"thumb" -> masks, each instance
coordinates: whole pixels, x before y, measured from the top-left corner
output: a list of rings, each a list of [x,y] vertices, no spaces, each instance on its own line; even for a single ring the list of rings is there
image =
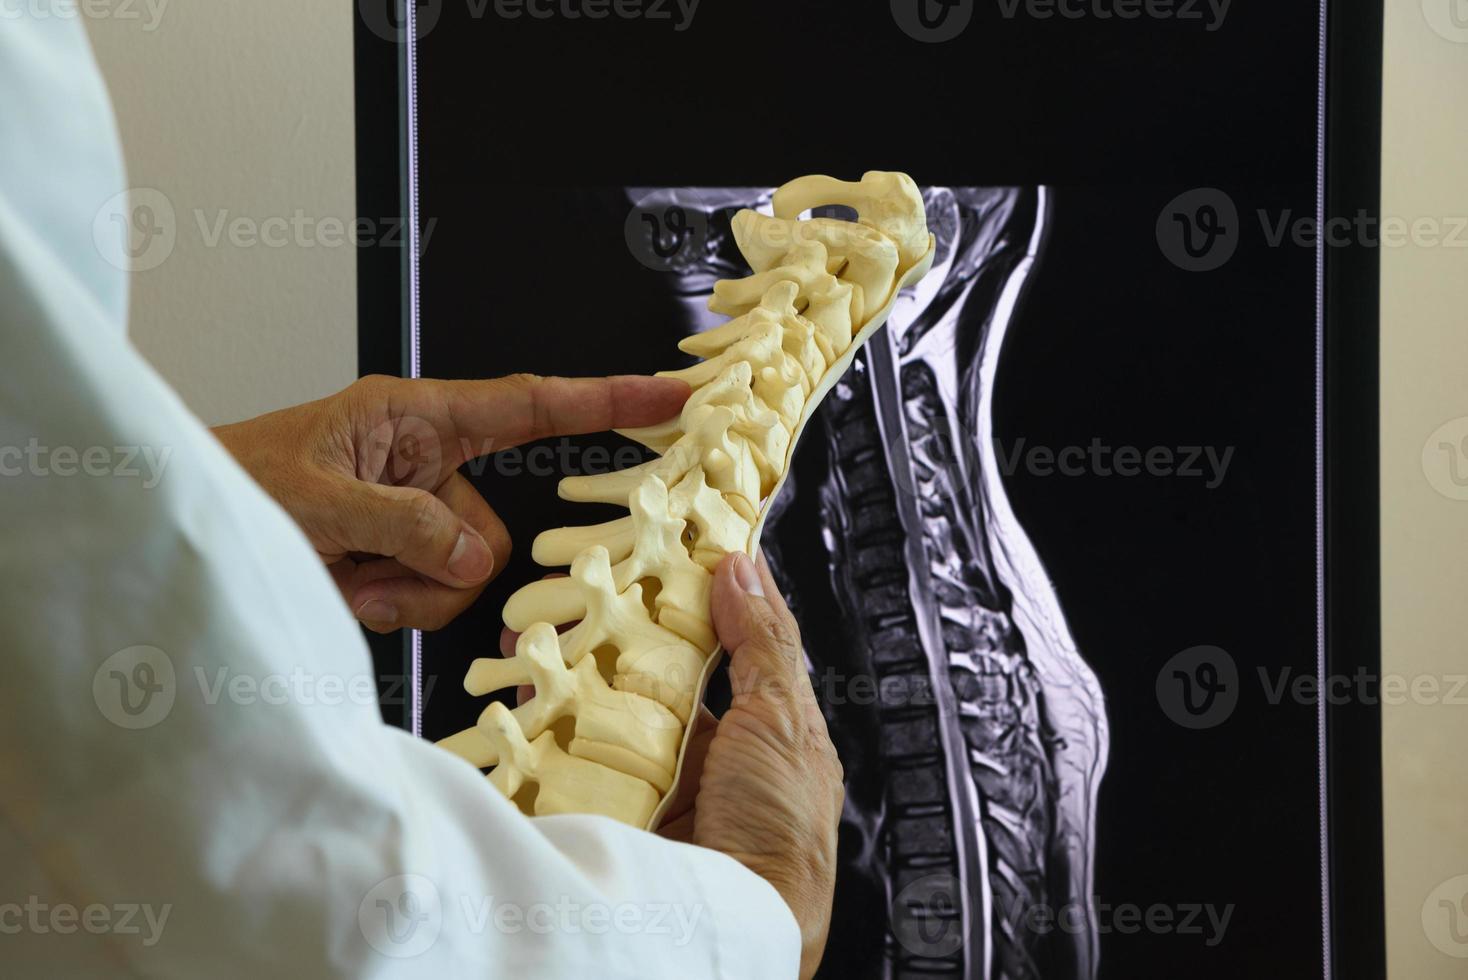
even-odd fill
[[[759,568],[743,553],[734,553],[725,557],[716,570],[711,599],[712,620],[720,642],[730,654],[730,679],[735,699],[760,693],[779,697],[793,695],[799,682],[806,681],[798,628],[768,570]]]
[[[494,554],[480,533],[431,492],[413,487],[384,485],[345,479],[335,494],[341,505],[334,506],[328,519],[332,526],[331,537],[348,552],[363,552],[397,559],[400,564],[433,580],[457,588],[468,588],[484,582],[494,569]]]

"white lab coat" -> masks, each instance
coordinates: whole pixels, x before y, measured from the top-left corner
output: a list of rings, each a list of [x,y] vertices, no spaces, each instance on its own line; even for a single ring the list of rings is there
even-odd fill
[[[125,340],[126,276],[94,241],[94,218],[124,185],[111,109],[80,23],[51,14],[0,21],[0,651],[0,976],[62,978],[137,976],[187,978],[794,977],[800,945],[793,915],[769,885],[730,858],[590,816],[526,820],[465,762],[383,724],[365,692],[372,671],[365,643],[317,556],[284,512],[256,487]]]

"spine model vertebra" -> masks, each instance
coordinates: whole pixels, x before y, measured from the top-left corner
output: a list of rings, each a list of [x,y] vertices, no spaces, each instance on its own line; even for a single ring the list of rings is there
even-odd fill
[[[784,482],[802,427],[870,335],[885,322],[898,292],[926,274],[935,252],[918,187],[903,173],[869,172],[857,183],[815,175],[794,180],[774,192],[771,216],[744,209],[732,219],[732,233],[753,274],[716,284],[709,308],[732,319],[711,330],[685,338],[679,348],[704,360],[690,368],[661,374],[685,380],[694,390],[679,416],[661,425],[621,432],[660,454],[650,462],[610,474],[564,478],[558,492],[567,500],[621,505],[629,515],[605,524],[545,531],[534,542],[532,556],[542,566],[570,568],[570,576],[533,582],[513,595],[504,608],[504,624],[520,635],[514,657],[475,660],[464,684],[476,696],[531,683],[536,694],[513,710],[495,701],[474,726],[438,743],[480,768],[493,767],[488,779],[527,814],[585,813],[605,815],[638,827],[654,826],[660,806],[677,780],[685,734],[719,652],[708,608],[713,569],[728,552],[755,553],[766,509]],[[831,205],[854,209],[857,221],[799,217],[808,210]]]

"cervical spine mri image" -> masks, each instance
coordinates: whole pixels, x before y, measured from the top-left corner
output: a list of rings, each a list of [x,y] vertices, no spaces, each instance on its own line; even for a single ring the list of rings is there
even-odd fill
[[[846,769],[846,792],[835,922],[823,974],[857,977],[1091,978],[1098,967],[1096,924],[1040,931],[1026,921],[1033,908],[1086,909],[1094,888],[1096,798],[1109,751],[1106,711],[1099,684],[1075,644],[1037,551],[1011,509],[995,454],[991,409],[1005,335],[1043,245],[1049,206],[1044,188],[937,187],[924,190],[929,228],[938,239],[933,271],[907,294],[818,412],[764,535],[763,550],[801,624],[813,683]],[[706,305],[714,281],[743,271],[722,216],[744,207],[769,212],[769,191],[749,188],[628,188],[634,209],[662,215],[666,231],[698,229],[686,249],[665,258],[690,333],[717,324]]]

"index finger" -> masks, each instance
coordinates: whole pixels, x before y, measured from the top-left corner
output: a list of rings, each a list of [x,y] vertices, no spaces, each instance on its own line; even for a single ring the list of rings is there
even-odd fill
[[[483,381],[441,381],[447,413],[462,444],[464,440],[484,454],[552,436],[564,436],[651,425],[668,419],[680,410],[692,390],[679,379],[629,375],[600,378],[562,378],[520,374]]]

